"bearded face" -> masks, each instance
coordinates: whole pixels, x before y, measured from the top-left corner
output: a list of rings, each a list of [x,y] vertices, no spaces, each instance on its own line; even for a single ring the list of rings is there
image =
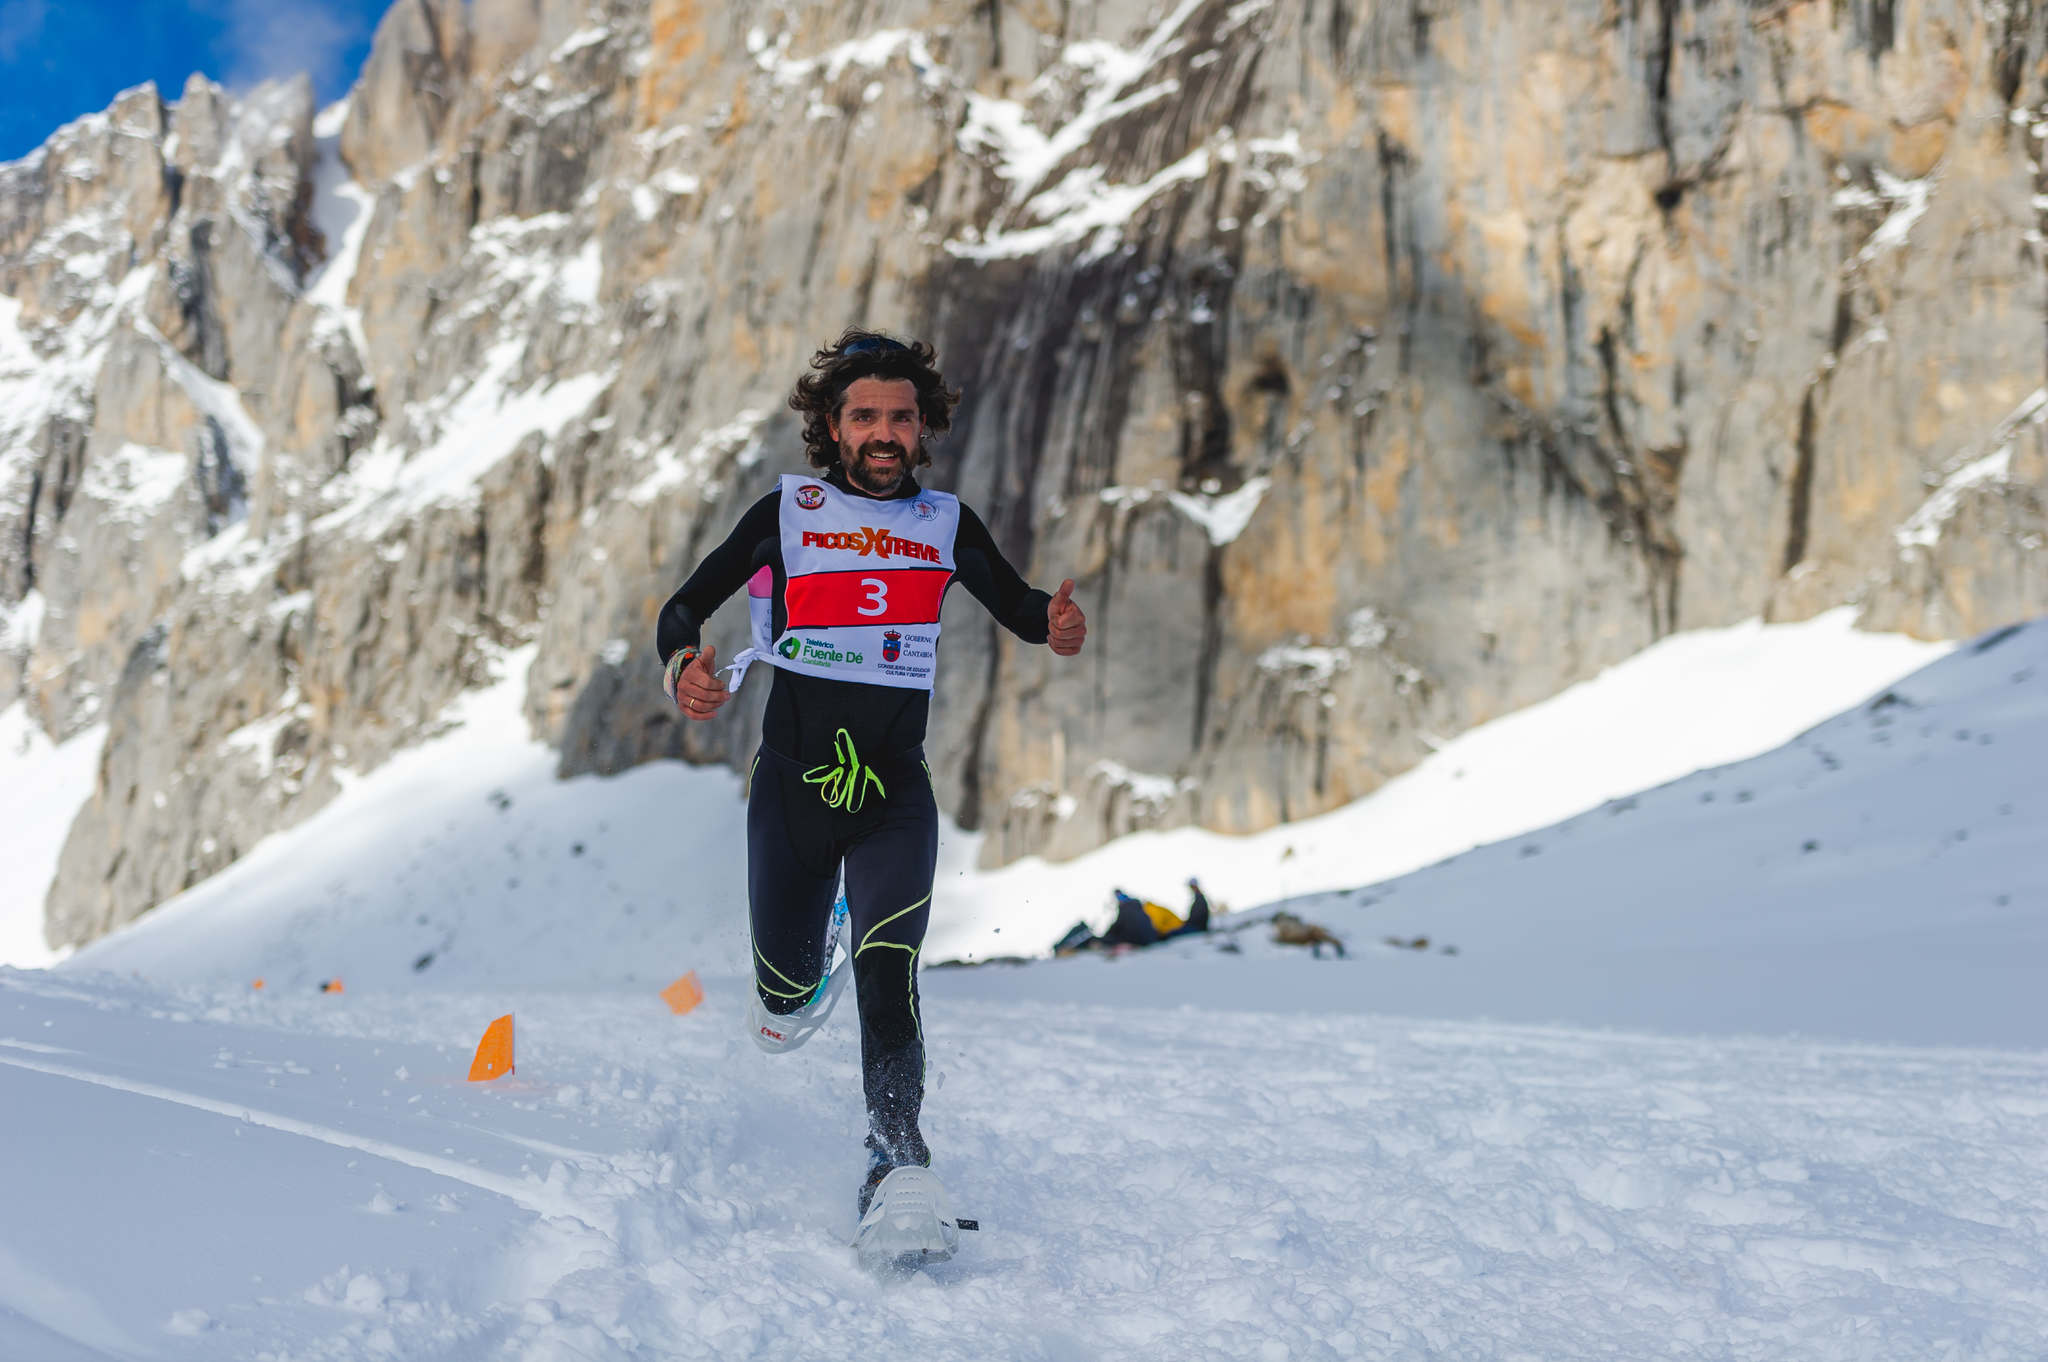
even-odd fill
[[[901,482],[907,469],[908,453],[896,441],[884,439],[867,441],[857,446],[841,441],[841,460],[850,484],[872,495],[884,496],[894,491]]]
[[[908,380],[867,377],[855,380],[848,388],[837,416],[829,425],[838,445],[842,467],[851,486],[874,497],[892,494],[908,474],[924,428],[915,385]]]

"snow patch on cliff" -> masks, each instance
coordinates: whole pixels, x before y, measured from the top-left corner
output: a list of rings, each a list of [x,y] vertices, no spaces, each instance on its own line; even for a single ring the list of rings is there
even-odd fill
[[[1118,796],[1129,806],[1145,814],[1154,815],[1171,807],[1174,803],[1198,786],[1193,778],[1137,770],[1110,759],[1101,759],[1091,764],[1085,773],[1089,781],[1103,785]]]
[[[0,966],[42,968],[61,958],[44,943],[43,908],[71,822],[94,792],[106,730],[102,724],[54,744],[41,730],[22,702],[0,709],[0,827],[6,830],[6,866],[0,877]],[[18,614],[9,632],[22,624]]]
[[[1041,226],[991,232],[978,241],[950,240],[945,249],[956,257],[983,261],[1027,256],[1093,237],[1081,258],[1083,264],[1110,254],[1122,241],[1121,229],[1147,204],[1169,187],[1205,178],[1210,171],[1210,156],[1207,148],[1200,148],[1138,185],[1107,184],[1099,167],[1090,166],[1069,174],[1059,185],[1034,199],[1027,207],[1031,214],[1044,220]]]
[[[600,299],[604,271],[601,244],[597,236],[591,235],[584,243],[580,250],[560,267],[555,276],[557,295],[565,306],[595,309]]]
[[[1900,179],[1879,168],[1873,171],[1875,190],[1853,185],[1836,190],[1831,203],[1837,210],[1856,210],[1882,207],[1888,209],[1888,215],[1872,233],[1850,263],[1857,267],[1906,244],[1914,227],[1928,210],[1937,178],[1931,175],[1915,180]]]
[[[26,454],[25,445],[42,423],[58,391],[49,363],[38,355],[19,325],[23,305],[10,295],[0,294],[0,461],[20,452]]]
[[[1069,157],[1086,145],[1102,127],[1125,115],[1165,100],[1180,90],[1179,82],[1169,79],[1129,97],[1086,106],[1077,116],[1048,135],[1035,128],[1022,104],[969,92],[968,115],[958,139],[963,151],[992,153],[997,175],[1012,184],[1012,202],[1029,193]]]
[[[525,218],[503,217],[477,224],[471,231],[469,247],[486,285],[462,311],[464,319],[493,316],[508,333],[523,310],[538,310],[552,302],[557,311],[587,314],[595,308],[603,277],[601,244],[595,234],[583,232],[574,218],[565,212],[554,212]]]
[[[1101,503],[1112,508],[1120,520],[1141,507],[1161,499],[1200,528],[1217,548],[1235,541],[1249,525],[1270,486],[1270,477],[1261,474],[1248,480],[1230,493],[1188,493],[1157,486],[1111,485],[1096,493]]]
[[[105,327],[92,318],[58,329],[59,349],[47,356],[39,353],[21,326],[23,306],[15,297],[0,293],[0,471],[12,459],[29,457],[28,445],[51,416],[72,410],[83,420],[90,410],[90,394],[104,349]]]
[[[328,309],[342,321],[359,357],[370,354],[359,308],[349,305],[348,298],[375,203],[374,194],[353,180],[340,156],[339,144],[349,105],[342,99],[321,112],[313,124],[318,150],[313,174],[314,200],[311,217],[326,242],[327,258],[311,272],[304,287],[307,300]]]
[[[1013,208],[1106,126],[1127,115],[1171,97],[1181,90],[1179,81],[1170,77],[1128,95],[1126,91],[1185,44],[1180,31],[1205,0],[1183,0],[1134,49],[1099,40],[1070,44],[1058,62],[1034,83],[1028,94],[1047,97],[1068,80],[1077,79],[1087,88],[1077,112],[1049,133],[1039,130],[1023,103],[967,91],[967,115],[957,139],[962,151],[993,156],[997,175],[1011,184],[1010,203]],[[1101,197],[1085,187],[1103,180],[1100,169],[1091,167],[1076,171],[1047,201],[1028,210],[1045,219],[1073,206],[1075,196]]]
[[[696,176],[675,170],[665,170],[630,188],[629,197],[636,215],[641,222],[651,222],[662,210],[667,199],[691,196],[699,192],[701,180]]]
[[[40,590],[31,588],[13,607],[0,606],[0,651],[31,650],[38,642],[47,611],[47,600]]]
[[[98,503],[99,513],[112,522],[145,525],[191,485],[189,459],[182,453],[148,448],[131,442],[101,453],[89,460],[79,483],[79,495]]]
[[[480,480],[532,435],[551,442],[569,422],[582,415],[615,379],[608,373],[585,373],[515,391],[512,384],[527,351],[524,337],[501,337],[487,352],[482,366],[466,387],[409,410],[406,425],[438,432],[412,453],[386,435],[342,477],[353,492],[346,506],[316,521],[316,531],[336,530],[354,520],[361,533],[375,533],[399,519],[434,505],[466,502],[478,496]]]
[[[930,54],[923,32],[903,29],[885,30],[835,46],[811,58],[792,58],[787,55],[792,39],[786,31],[772,39],[759,26],[748,31],[745,44],[757,67],[783,86],[795,86],[822,76],[827,83],[835,81],[851,66],[872,69],[883,67],[900,53],[907,57],[915,70],[924,75],[942,70]]]
[[[1169,493],[1169,500],[1175,508],[1206,531],[1213,545],[1220,547],[1234,541],[1247,528],[1270,486],[1270,477],[1262,475],[1249,479],[1234,492],[1218,495],[1196,495],[1177,491]]]
[[[605,42],[613,36],[614,29],[603,25],[588,25],[567,36],[550,54],[548,59],[551,64],[558,64],[589,47]]]
[[[2048,424],[2048,387],[2032,393],[2002,422],[1991,439],[1992,451],[1953,465],[1934,492],[1894,533],[1900,550],[1932,548],[1938,543],[1947,525],[1972,489],[2008,482],[2015,442],[2024,426]]]
[[[312,707],[302,701],[295,685],[280,699],[277,711],[246,723],[224,736],[220,745],[223,750],[243,755],[253,761],[262,776],[268,778],[275,768],[277,740],[295,721],[312,717]],[[275,603],[270,613],[277,614]]]
[[[1187,6],[1137,50],[1129,51],[1106,44],[1076,44],[1056,70],[1080,71],[1093,85],[1078,113],[1050,133],[1041,132],[1022,103],[966,91],[967,115],[956,140],[963,151],[991,157],[996,175],[1011,185],[1008,199],[986,230],[969,227],[945,247],[958,258],[986,260],[1030,255],[1093,236],[1082,263],[1113,251],[1122,239],[1120,231],[1142,207],[1171,185],[1205,178],[1215,165],[1239,166],[1245,183],[1268,194],[1297,193],[1308,183],[1302,167],[1318,159],[1303,149],[1298,130],[1239,142],[1228,129],[1140,183],[1113,183],[1099,163],[1072,168],[1051,188],[1038,188],[1111,123],[1180,94],[1182,84],[1171,76],[1129,94],[1123,92],[1180,44],[1161,35],[1177,31]],[[1033,89],[1054,79],[1050,72]]]
[[[671,445],[653,451],[654,468],[623,494],[626,500],[635,505],[646,505],[678,488],[696,488],[708,498],[713,489],[722,486],[729,467],[750,467],[764,453],[757,435],[770,414],[760,409],[745,409],[736,414],[731,421],[701,433],[688,451],[678,456]]]
[[[1947,477],[1928,500],[1896,531],[1895,538],[1901,548],[1930,548],[1939,542],[1946,524],[1958,510],[1967,492],[1980,486],[2006,482],[2009,478],[2012,449],[2008,444],[1961,467]]]
[[[228,443],[234,465],[246,478],[253,479],[263,466],[267,447],[259,425],[248,413],[237,390],[232,385],[213,379],[188,361],[152,324],[139,318],[134,322],[138,330],[155,344],[167,374],[200,412],[218,425]]]
[[[1348,669],[1351,659],[1346,649],[1303,643],[1291,643],[1271,646],[1258,655],[1255,664],[1259,671],[1285,679],[1290,685],[1311,690],[1325,689],[1339,672]]]

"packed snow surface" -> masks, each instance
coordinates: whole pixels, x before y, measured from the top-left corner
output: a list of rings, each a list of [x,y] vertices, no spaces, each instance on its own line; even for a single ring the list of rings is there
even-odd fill
[[[1067,866],[971,872],[972,839],[949,837],[928,960],[978,932],[1033,957],[1116,881],[1171,903],[1190,870],[1237,907],[1211,932],[1133,954],[925,970],[922,1018],[932,1060],[924,1127],[956,1207],[982,1222],[953,1262],[878,1283],[848,1247],[862,1162],[857,1028],[845,1011],[802,1051],[771,1059],[746,1042],[739,780],[663,763],[615,779],[560,781],[519,717],[525,653],[449,715],[449,733],[358,780],[327,810],[171,904],[47,972],[0,971],[0,1098],[11,1157],[0,1163],[0,1358],[587,1359],[812,1356],[1026,1359],[1333,1358],[2028,1359],[2048,1353],[2048,1026],[2034,997],[2048,954],[2048,624],[1997,632],[1950,651],[1854,635],[1840,618],[1679,638],[1552,702],[1468,734],[1360,806],[1260,838],[1134,838]],[[503,1013],[516,1016],[517,1069],[491,1084],[463,1081],[477,1036]],[[1347,941],[1341,960],[1274,944],[1268,919],[1277,900]],[[679,1018],[654,995],[685,969],[699,970],[708,1000]]]
[[[770,1059],[745,1040],[735,990],[678,1019],[649,996],[165,995],[133,983],[0,972],[0,1085],[9,1115],[0,1247],[0,1356],[28,1359],[532,1359],[903,1357],[942,1359],[1758,1358],[2039,1358],[2048,1324],[2048,1168],[2039,1157],[2048,1057],[2015,1053],[1877,1049],[1786,1040],[1708,1041],[1369,1017],[1118,1006],[989,1003],[950,979],[927,1006],[936,1078],[924,1124],[956,1206],[982,1223],[955,1260],[900,1282],[869,1279],[848,1247],[861,1162],[855,1027],[837,1024],[796,1054]],[[464,1084],[467,1045],[501,1004],[517,1007],[517,1071],[491,1084]],[[1346,967],[1300,959],[1292,986],[1323,991]]]

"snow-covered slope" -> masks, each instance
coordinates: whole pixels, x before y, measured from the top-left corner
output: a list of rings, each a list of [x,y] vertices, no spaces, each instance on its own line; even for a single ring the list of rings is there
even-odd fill
[[[529,649],[503,659],[500,684],[468,695],[446,716],[451,729],[356,782],[305,825],[269,839],[224,872],[74,957],[79,966],[190,984],[245,986],[257,976],[289,989],[340,977],[349,988],[498,987],[582,988],[664,983],[687,968],[738,970],[746,958],[742,803],[738,779],[729,770],[656,762],[612,779],[555,780],[556,754],[530,737],[521,710]]]
[[[1118,995],[1157,1002],[1254,996],[1275,1007],[1595,1025],[1692,1033],[1794,1033],[1904,1043],[2048,1047],[2048,744],[2048,621],[1988,634],[1763,756],[1691,775],[1388,881],[1293,899],[1291,910],[1336,932],[1361,955],[1340,989],[1292,989],[1270,961],[1220,956],[1208,944],[1172,943],[1187,958],[1119,961]],[[1001,972],[987,987],[1012,998],[1088,998],[1101,986],[1080,972]],[[1355,853],[1362,862],[1403,855],[1413,826],[1399,818],[1375,827],[1370,799],[1357,811]],[[1715,723],[1715,687],[1689,693],[1672,725]],[[1563,741],[1527,768],[1536,781],[1577,749]],[[1418,785],[1441,777],[1435,764],[1410,778]],[[1400,798],[1399,781],[1377,798]]]
[[[2048,1047],[2048,621],[1992,632],[1769,754],[1624,799],[1530,836],[1512,838],[1365,892],[1302,904],[1299,910],[1370,939],[1423,935],[1459,946],[1459,956],[1380,976],[1373,1007],[1411,1014],[1538,1020],[1565,1018],[1676,1031],[1799,1032],[1911,1043]]]
[[[1790,627],[1750,624],[1671,636],[1593,680],[1450,740],[1419,767],[1351,806],[1248,837],[1229,837],[1194,828],[1129,836],[1094,853],[1057,865],[1032,857],[988,874],[970,876],[969,900],[998,910],[948,914],[934,925],[934,958],[976,960],[1043,949],[1081,916],[1108,918],[1111,886],[1180,906],[1182,878],[1197,874],[1208,892],[1240,907],[1392,878],[1489,842],[1541,828],[1602,803],[1691,773],[1768,751],[1946,653],[1950,646],[1857,631],[1847,609]]]
[[[268,841],[227,871],[78,955],[77,964],[185,984],[240,985],[262,973],[295,987],[340,975],[351,987],[608,987],[663,982],[686,969],[736,973],[744,963],[744,814],[739,783],[727,771],[656,762],[610,780],[554,781],[555,756],[529,737],[519,710],[527,653],[505,660],[502,684],[457,706],[448,735],[394,760],[298,829]],[[1706,631],[1672,638],[1594,681],[1453,741],[1421,768],[1353,807],[1250,839],[1191,830],[1136,836],[1061,866],[1034,860],[993,872],[974,871],[975,838],[946,836],[928,961],[1044,954],[1077,918],[1101,916],[1113,885],[1178,904],[1182,878],[1196,872],[1216,897],[1242,908],[1293,894],[1352,887],[1412,870],[1484,842],[1543,826],[1615,796],[1770,748],[1945,651],[1945,646],[1857,633],[1843,612],[1805,624]]]
[[[932,1063],[924,1126],[958,1207],[983,1223],[954,1263],[878,1286],[845,1247],[862,1160],[856,1027],[841,1018],[799,1054],[770,1060],[744,1042],[738,791],[729,775],[658,764],[612,781],[553,781],[550,753],[523,738],[516,653],[435,743],[398,759],[209,884],[48,972],[1,971],[0,1358],[588,1360],[862,1355],[997,1359],[1347,1358],[2038,1359],[2048,1335],[2048,1169],[2038,1157],[2048,1058],[2022,988],[2042,967],[2046,624],[1983,638],[1912,674],[1909,650],[1821,623],[1691,638],[1456,745],[1284,859],[1308,886],[1346,861],[1368,868],[1525,830],[1402,879],[1291,904],[1352,938],[1343,962],[1270,945],[1254,895],[1214,933],[1128,956],[928,971],[923,1016]],[[1539,827],[1628,779],[1749,751],[1817,716],[1710,708],[1822,678],[1862,702],[1779,748]],[[1278,853],[1259,839],[1189,848],[1157,838],[1131,860],[1028,873],[1123,876],[1150,892],[1185,870],[1270,884]],[[952,865],[940,913],[1029,923],[1033,950],[1055,920],[1002,873],[976,877]],[[1967,1037],[1995,1049],[1911,1049],[1777,1035],[1649,1035],[1469,1020],[1484,1013],[1692,1030]],[[462,1081],[476,1036],[502,1012],[516,1016],[518,1069],[491,1085]],[[708,1001],[678,1019],[653,990],[688,967],[704,970]],[[1704,745],[1648,761],[1649,738],[1676,728]],[[1426,951],[1375,944],[1430,933]]]

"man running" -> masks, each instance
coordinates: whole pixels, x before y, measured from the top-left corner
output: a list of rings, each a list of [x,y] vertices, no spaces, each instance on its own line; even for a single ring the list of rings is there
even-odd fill
[[[794,1048],[822,1021],[845,977],[830,958],[835,893],[842,868],[852,931],[848,943],[859,1009],[870,1166],[858,1200],[865,1235],[871,1201],[895,1169],[927,1169],[931,1156],[919,1128],[925,1069],[916,966],[930,911],[937,846],[937,809],[922,751],[935,669],[941,599],[956,578],[1014,635],[1068,657],[1081,651],[1087,626],[1068,579],[1054,595],[1029,587],[998,549],[982,520],[953,495],[921,488],[912,471],[930,462],[927,441],[949,430],[958,394],[943,383],[933,347],[855,329],[816,354],[791,396],[815,475],[785,474],[695,570],[660,612],[657,635],[666,692],[686,718],[708,721],[731,697],[700,634],[711,613],[744,585],[749,593],[751,644],[732,664],[734,688],[756,660],[774,668],[748,800],[749,911],[756,987],[751,1025],[756,1041],[773,1052]],[[920,1171],[900,1184],[923,1186],[931,1175]]]

